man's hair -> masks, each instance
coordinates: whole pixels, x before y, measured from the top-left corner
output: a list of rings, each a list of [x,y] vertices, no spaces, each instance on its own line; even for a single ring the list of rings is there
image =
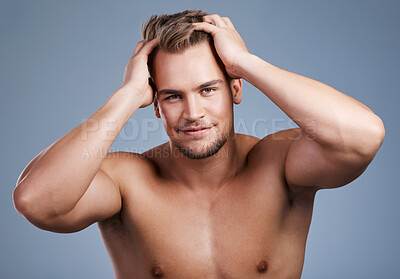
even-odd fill
[[[159,36],[159,44],[158,48],[171,53],[181,52],[187,48],[206,41],[212,42],[212,37],[209,33],[194,30],[194,26],[190,23],[203,22],[203,16],[208,14],[201,10],[187,10],[182,12],[169,15],[168,14],[156,15],[152,15],[147,21],[142,24],[142,33],[143,39],[150,41]]]
[[[208,42],[210,45],[213,52],[215,53],[219,64],[220,62],[228,81],[229,78],[221,61],[216,53],[212,35],[203,31],[194,30],[194,26],[190,23],[203,22],[203,16],[208,15],[207,13],[201,10],[185,10],[185,11],[173,14],[152,15],[149,19],[142,24],[142,36],[147,42],[157,37],[159,38],[159,44],[148,57],[148,62],[150,73],[153,73],[152,68],[154,58],[156,54],[160,49],[168,53],[178,53],[183,51],[186,49],[201,43]]]

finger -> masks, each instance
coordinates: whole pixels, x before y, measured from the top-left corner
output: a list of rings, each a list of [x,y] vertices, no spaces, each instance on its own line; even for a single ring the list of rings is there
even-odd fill
[[[228,17],[224,17],[221,19],[223,19],[227,26],[234,29],[234,26],[230,19]]]
[[[157,45],[158,47],[159,39],[158,37],[157,37],[152,40],[145,43],[143,47],[142,47],[138,53],[139,54],[145,55],[148,56],[153,50]]]
[[[203,17],[203,21],[206,22],[207,22],[219,27],[227,27],[227,26],[226,22],[222,19],[222,17],[217,14],[212,14],[214,15],[208,15]]]
[[[143,41],[138,42],[135,48],[132,56],[134,56],[141,50],[145,43],[145,40],[141,40]]]
[[[218,27],[216,27],[216,26],[206,22],[200,22],[196,23],[192,23],[192,26],[193,24],[195,30],[199,31],[203,31],[209,33],[213,35],[216,31]]]

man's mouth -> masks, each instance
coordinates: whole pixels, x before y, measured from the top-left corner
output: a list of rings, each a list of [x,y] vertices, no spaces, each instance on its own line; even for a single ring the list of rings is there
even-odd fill
[[[187,127],[178,131],[182,132],[186,135],[192,136],[201,135],[209,131],[212,127],[213,126],[195,126],[191,127]]]

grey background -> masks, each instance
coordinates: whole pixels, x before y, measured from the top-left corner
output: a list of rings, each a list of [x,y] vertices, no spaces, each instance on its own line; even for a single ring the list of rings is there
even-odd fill
[[[124,68],[140,38],[140,24],[154,13],[169,13],[195,8],[230,17],[251,52],[277,66],[326,83],[362,102],[382,118],[386,128],[386,138],[375,159],[361,177],[343,188],[321,191],[317,194],[312,224],[310,229],[302,278],[399,278],[400,268],[399,263],[399,184],[397,180],[399,149],[396,143],[399,133],[397,120],[399,115],[395,108],[399,100],[400,5],[398,1],[348,1],[342,0],[266,1],[152,1],[146,4],[142,1],[0,1],[0,93],[1,148],[0,189],[0,278],[113,278],[112,268],[95,224],[75,234],[58,234],[40,230],[30,224],[15,211],[12,201],[12,193],[18,176],[29,161],[43,149],[78,125],[96,111],[121,84]],[[272,132],[294,126],[284,113],[250,84],[245,83],[243,103],[235,108],[237,131],[261,137]],[[136,112],[111,149],[140,152],[163,142],[166,138],[160,121],[154,118],[152,106]]]

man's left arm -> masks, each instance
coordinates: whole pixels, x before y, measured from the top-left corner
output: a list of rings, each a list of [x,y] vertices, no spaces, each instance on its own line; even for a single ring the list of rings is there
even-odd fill
[[[251,54],[246,54],[238,64],[238,70],[243,78],[263,92],[266,96],[285,112],[301,129],[297,137],[291,136],[292,143],[287,155],[285,166],[285,175],[289,184],[295,186],[318,186],[322,188],[338,187],[349,183],[360,175],[372,160],[382,143],[385,133],[384,127],[380,118],[364,105],[352,98],[323,83],[276,67]]]
[[[217,15],[205,16],[205,23],[197,24],[197,30],[207,31],[213,35],[215,47],[230,76],[236,78],[243,78],[261,91],[290,117],[300,128],[290,134],[291,142],[285,164],[285,178],[291,186],[316,186],[320,188],[332,188],[345,185],[361,175],[372,160],[382,143],[385,135],[384,125],[380,118],[364,105],[356,100],[323,83],[279,68],[248,52],[243,42],[228,18],[222,18]]]

